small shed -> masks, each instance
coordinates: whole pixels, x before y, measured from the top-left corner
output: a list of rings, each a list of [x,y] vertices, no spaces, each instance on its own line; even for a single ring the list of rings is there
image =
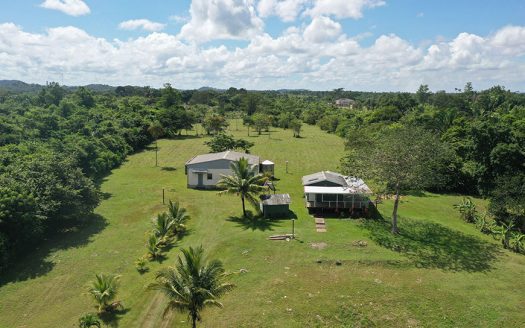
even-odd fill
[[[272,162],[268,160],[266,160],[261,163],[261,173],[265,174],[267,172],[271,174],[271,176],[274,176],[274,168],[275,164]]]
[[[289,214],[289,205],[291,202],[291,198],[289,194],[272,194],[268,195],[261,195],[260,207],[261,211],[265,217],[279,217],[285,216]]]

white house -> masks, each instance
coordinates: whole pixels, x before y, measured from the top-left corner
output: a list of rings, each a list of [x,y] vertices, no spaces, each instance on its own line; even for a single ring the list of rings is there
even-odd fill
[[[232,151],[224,151],[226,152],[204,154],[195,156],[190,160],[186,162],[185,168],[185,172],[187,176],[187,184],[188,188],[205,189],[212,189],[216,188],[218,182],[221,178],[222,175],[232,175],[231,163],[238,160],[241,158],[246,158],[252,170],[259,174],[260,166],[260,157],[253,155]]]

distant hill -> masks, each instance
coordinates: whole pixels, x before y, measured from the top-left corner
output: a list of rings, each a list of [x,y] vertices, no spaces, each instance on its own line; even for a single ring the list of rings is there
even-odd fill
[[[8,92],[13,93],[35,93],[40,91],[44,86],[39,84],[29,84],[22,81],[16,80],[0,80],[0,91]],[[107,85],[101,84],[91,84],[84,86],[87,88],[95,92],[111,92],[115,90],[115,87]],[[64,86],[67,90],[73,91],[75,90],[80,86]]]
[[[0,80],[0,90],[1,90],[13,93],[38,92],[44,87],[43,86],[38,84],[29,84],[21,81],[15,80]]]

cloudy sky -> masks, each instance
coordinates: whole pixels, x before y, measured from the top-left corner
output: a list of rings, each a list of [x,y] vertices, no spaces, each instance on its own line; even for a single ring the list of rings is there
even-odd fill
[[[73,85],[94,83],[148,85],[157,87],[168,81],[178,88],[195,88],[206,86],[225,88],[231,86],[254,89],[301,88],[324,90],[342,87],[349,90],[395,91],[415,91],[420,84],[428,84],[432,90],[461,88],[470,80],[477,90],[498,84],[514,91],[525,91],[525,1],[517,0],[224,0],[0,0],[0,79],[16,79],[37,83],[52,81]]]

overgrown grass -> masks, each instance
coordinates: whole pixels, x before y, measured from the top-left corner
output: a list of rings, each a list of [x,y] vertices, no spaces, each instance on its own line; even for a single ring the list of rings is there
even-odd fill
[[[89,225],[50,238],[39,250],[19,260],[2,280],[0,291],[0,327],[72,327],[83,313],[93,311],[93,305],[84,290],[97,272],[122,274],[119,296],[126,309],[125,314],[116,316],[107,323],[122,327],[170,327],[188,325],[184,313],[161,317],[166,302],[160,294],[144,290],[160,267],[173,264],[181,246],[202,244],[212,256],[222,260],[229,271],[238,272],[231,277],[237,288],[223,298],[224,308],[204,311],[202,327],[367,327],[372,326],[389,327],[519,327],[525,320],[525,299],[522,292],[525,288],[525,257],[505,251],[491,238],[476,231],[474,226],[462,222],[452,205],[460,200],[460,196],[428,194],[404,197],[400,206],[400,236],[393,238],[387,230],[392,204],[388,201],[378,207],[385,221],[375,221],[327,219],[327,233],[317,233],[312,219],[304,208],[300,176],[320,170],[337,170],[344,142],[336,136],[326,134],[314,127],[305,126],[301,138],[292,138],[292,130],[272,130],[271,138],[266,135],[248,137],[245,129],[232,124],[232,133],[256,143],[251,152],[276,162],[277,191],[292,194],[291,208],[297,216],[296,227],[297,241],[267,241],[268,235],[291,232],[291,221],[243,220],[240,200],[234,197],[218,196],[215,191],[187,190],[183,163],[192,156],[208,151],[203,143],[207,138],[187,138],[159,141],[160,166],[156,168],[154,150],[148,150],[131,156],[101,184],[106,197]],[[145,252],[145,233],[150,227],[150,217],[166,209],[162,202],[163,187],[167,199],[178,200],[190,212],[189,234],[168,253],[163,263],[149,262],[149,271],[141,275],[136,271],[134,261]],[[357,240],[367,241],[368,247],[358,247],[352,243]],[[289,161],[289,173],[285,173],[285,161]],[[312,247],[313,243],[323,243],[324,247]]]

